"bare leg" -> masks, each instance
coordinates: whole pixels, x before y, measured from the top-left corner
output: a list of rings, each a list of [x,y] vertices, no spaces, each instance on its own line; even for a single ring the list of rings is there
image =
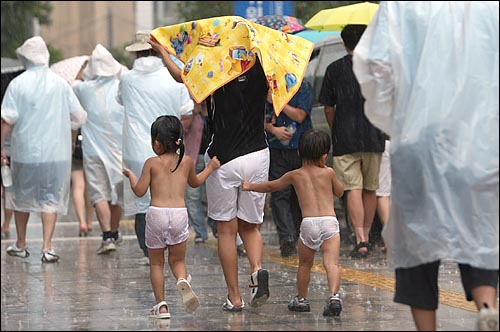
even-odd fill
[[[93,209],[93,207],[90,201],[88,193],[87,187],[86,185],[84,193],[85,201],[86,212],[87,216],[86,217],[86,222],[87,230],[89,233],[92,229]]]
[[[416,327],[418,331],[436,331],[436,312],[433,310],[428,310],[420,309],[415,307],[411,307],[411,310]]]
[[[228,296],[231,303],[236,306],[242,306],[238,283],[238,260],[236,248],[236,234],[238,231],[238,222],[236,217],[230,221],[217,221],[218,239],[218,253],[228,290]]]
[[[484,307],[484,304],[487,304],[489,308],[496,308],[496,288],[491,286],[479,286],[471,289],[471,294],[474,301],[478,310],[478,311]]]
[[[363,208],[364,212],[363,226],[363,230],[364,234],[363,235],[365,242],[369,242],[369,234],[373,221],[375,214],[377,202],[376,193],[377,192],[373,191],[363,190],[362,195]]]
[[[261,234],[259,228],[260,224],[252,224],[247,222],[243,220],[238,219],[238,232],[242,240],[247,253],[247,255],[252,273],[257,271],[262,268],[263,242]]]
[[[71,177],[72,197],[75,210],[80,226],[80,236],[85,235],[87,231],[86,216],[85,185],[85,181],[83,169],[77,169],[71,171]]]
[[[311,269],[313,265],[314,261],[315,251],[305,246],[299,238],[298,245],[299,266],[297,272],[297,280],[298,298],[307,298],[308,293],[308,289],[310,281]]]
[[[358,244],[361,242],[368,242],[368,238],[365,237],[364,226],[364,221],[365,217],[363,204],[362,197],[362,190],[349,190],[347,197],[348,215],[356,234],[356,243]],[[367,252],[367,248],[360,248],[358,252]]]
[[[119,229],[119,227],[121,216],[122,211],[120,206],[116,205],[110,205],[111,217],[111,225],[110,223],[111,231],[113,232],[117,232]]]
[[[340,285],[339,254],[340,252],[340,234],[337,234],[332,237],[324,242],[321,247],[323,254],[323,264],[326,271],[329,290],[329,296],[336,294],[339,291]]]
[[[389,216],[390,197],[388,196],[378,196],[377,199],[377,206],[376,211],[383,226],[387,223]]]
[[[150,261],[150,278],[156,302],[157,303],[165,300],[165,287],[164,268],[165,262],[164,253],[165,249],[152,249],[148,248],[149,257]],[[167,309],[164,305],[160,309],[160,313],[166,313]]]
[[[188,274],[185,262],[186,249],[187,245],[187,241],[185,241],[176,245],[168,246],[168,262],[171,270],[176,280],[182,278],[187,279]]]
[[[15,220],[16,226],[17,239],[16,246],[19,248],[25,248],[26,246],[26,237],[27,225],[30,214],[30,213],[26,212],[14,211]]]
[[[57,218],[57,213],[49,212],[42,212],[41,214],[43,229],[43,242],[42,251],[46,251],[53,248],[52,247],[51,242],[55,228],[55,226]]]
[[[100,201],[95,204],[95,205],[97,217],[100,224],[100,225],[102,232],[107,232],[111,231],[111,212],[110,207],[108,201]]]

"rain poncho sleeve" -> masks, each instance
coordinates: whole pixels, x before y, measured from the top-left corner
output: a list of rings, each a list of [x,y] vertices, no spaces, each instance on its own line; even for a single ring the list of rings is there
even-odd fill
[[[498,270],[499,266],[499,8],[498,2],[409,2],[392,1],[381,3],[378,11],[354,51],[353,68],[366,100],[365,112],[370,121],[391,136],[390,154],[392,173],[392,186],[390,219],[384,228],[383,235],[388,248],[388,261],[391,266],[407,268],[441,259],[447,259],[481,268]]]

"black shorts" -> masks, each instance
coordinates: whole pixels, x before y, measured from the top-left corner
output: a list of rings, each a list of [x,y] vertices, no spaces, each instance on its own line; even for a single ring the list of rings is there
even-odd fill
[[[396,290],[394,302],[405,304],[414,307],[426,310],[436,310],[438,307],[438,280],[440,261],[436,261],[409,268],[399,268],[395,270],[396,278]],[[497,287],[499,275],[499,271],[476,268],[466,264],[458,264],[460,270],[462,282],[468,302],[472,300],[471,290],[479,286],[488,286]]]

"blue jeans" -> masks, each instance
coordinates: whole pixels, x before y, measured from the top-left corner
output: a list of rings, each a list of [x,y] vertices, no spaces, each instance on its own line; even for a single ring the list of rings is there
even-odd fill
[[[135,222],[134,226],[139,245],[145,257],[149,257],[148,250],[145,241],[146,217],[145,219],[146,215],[145,213],[140,213],[135,215]]]
[[[206,217],[206,213],[203,206],[202,199],[202,194],[205,189],[205,184],[203,184],[197,188],[193,188],[188,185],[186,187],[185,199],[186,207],[188,211],[188,217],[189,223],[193,228],[195,232],[195,237],[200,237],[205,240],[208,238],[207,229],[205,222]],[[195,167],[195,171],[197,174],[201,172],[205,168],[204,157],[202,154],[199,154],[196,163]]]
[[[296,243],[298,239],[300,231],[300,225],[302,220],[302,216],[297,196],[293,187],[290,185],[283,189],[271,193],[270,206],[274,222],[276,226],[281,246],[285,242],[291,242]],[[279,178],[287,172],[301,167],[301,161],[296,150],[292,150],[270,149],[270,157],[269,180],[274,180]]]

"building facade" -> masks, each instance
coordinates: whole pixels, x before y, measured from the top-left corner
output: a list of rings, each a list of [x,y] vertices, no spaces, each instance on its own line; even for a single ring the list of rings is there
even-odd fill
[[[160,26],[181,23],[176,11],[178,1],[51,1],[52,9],[51,17],[52,25],[40,27],[40,34],[49,45],[62,51],[65,58],[86,54],[89,55],[98,43],[110,50],[114,48],[123,48],[134,40],[135,32],[139,30],[152,29]]]

